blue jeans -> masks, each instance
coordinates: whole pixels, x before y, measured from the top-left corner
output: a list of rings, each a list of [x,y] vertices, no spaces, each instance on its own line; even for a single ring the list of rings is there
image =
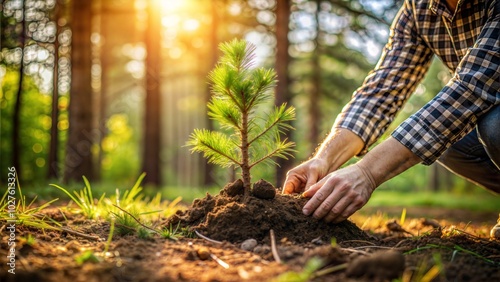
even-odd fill
[[[475,130],[470,133],[447,149],[443,155],[438,160],[439,163],[451,171],[474,183],[497,193],[500,193],[500,105],[497,105],[479,119]]]

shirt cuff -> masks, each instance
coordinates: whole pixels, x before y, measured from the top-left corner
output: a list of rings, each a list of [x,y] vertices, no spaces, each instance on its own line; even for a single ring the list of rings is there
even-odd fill
[[[440,142],[441,138],[434,132],[423,122],[418,120],[418,118],[411,116],[397,127],[392,133],[391,136],[397,140],[420,158],[421,158],[424,165],[430,165],[436,161],[447,148],[445,144],[448,142]]]

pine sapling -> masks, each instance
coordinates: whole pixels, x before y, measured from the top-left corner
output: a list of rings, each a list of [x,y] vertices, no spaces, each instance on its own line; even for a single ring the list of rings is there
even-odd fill
[[[204,129],[195,129],[190,138],[187,145],[192,147],[191,152],[202,152],[209,162],[225,167],[235,166],[240,168],[244,189],[244,197],[247,198],[250,193],[251,185],[251,169],[259,163],[275,164],[274,157],[286,158],[291,156],[293,143],[286,140],[281,140],[280,134],[292,128],[289,122],[295,118],[295,111],[293,107],[287,107],[285,103],[280,106],[271,106],[274,96],[273,90],[276,84],[276,75],[275,70],[252,66],[255,53],[255,46],[243,40],[236,40],[221,44],[220,49],[223,54],[216,66],[208,76],[211,86],[212,97],[208,104],[208,116],[219,123],[222,131],[211,131]],[[272,108],[266,112],[265,108]]]

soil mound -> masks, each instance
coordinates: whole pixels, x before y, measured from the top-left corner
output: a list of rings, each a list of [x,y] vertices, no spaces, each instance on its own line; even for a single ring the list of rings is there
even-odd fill
[[[194,200],[192,204],[187,210],[178,212],[167,221],[167,225],[186,227],[191,230],[195,230],[215,240],[239,243],[251,238],[263,243],[269,243],[269,232],[272,228],[278,240],[285,238],[290,242],[299,243],[305,243],[315,241],[329,242],[333,236],[339,242],[347,240],[369,240],[369,236],[353,223],[347,220],[338,224],[327,223],[304,215],[301,209],[308,200],[295,196],[278,194],[272,199],[266,199],[250,196],[244,201],[243,195],[235,193],[227,193],[229,186],[217,195],[213,196],[208,194],[203,198]]]

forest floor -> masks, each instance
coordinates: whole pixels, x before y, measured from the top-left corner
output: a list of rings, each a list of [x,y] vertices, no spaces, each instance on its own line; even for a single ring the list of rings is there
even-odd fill
[[[8,248],[9,231],[6,224],[1,226],[0,259],[2,266],[0,281],[177,281],[500,281],[500,242],[488,239],[489,228],[494,224],[497,214],[423,208],[407,208],[408,217],[401,216],[401,208],[382,210],[364,210],[341,224],[327,224],[302,215],[301,207],[307,200],[296,197],[278,194],[274,199],[262,199],[251,196],[245,199],[240,195],[229,196],[226,192],[196,200],[188,209],[178,212],[172,217],[161,219],[155,225],[189,228],[190,233],[168,239],[155,234],[141,240],[137,235],[113,236],[112,241],[107,243],[111,223],[103,220],[89,220],[64,208],[55,206],[43,210],[44,215],[63,224],[67,231],[43,230],[21,226],[16,226],[15,274],[9,273]],[[195,231],[210,238],[200,238]]]

